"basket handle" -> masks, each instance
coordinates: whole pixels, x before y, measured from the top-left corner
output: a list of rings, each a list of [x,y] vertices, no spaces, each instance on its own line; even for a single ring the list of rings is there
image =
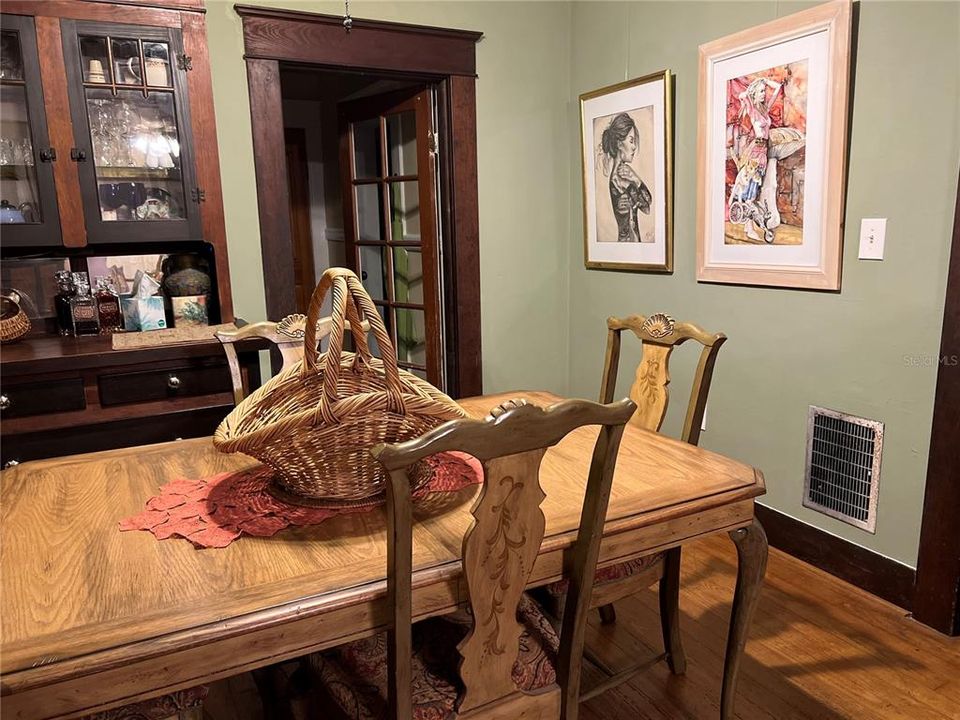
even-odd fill
[[[350,270],[343,268],[331,268],[325,271],[313,293],[307,315],[304,342],[304,361],[301,371],[302,378],[316,372],[319,353],[316,342],[316,326],[326,294],[332,289],[331,331],[325,360],[323,391],[317,411],[327,424],[336,424],[338,420],[330,408],[339,401],[338,384],[341,368],[340,358],[343,345],[343,336],[346,322],[350,321],[350,330],[357,345],[357,363],[370,362],[371,356],[366,337],[362,329],[362,320],[367,319],[379,345],[385,373],[388,410],[401,414],[405,412],[396,354],[379,312],[357,276]]]

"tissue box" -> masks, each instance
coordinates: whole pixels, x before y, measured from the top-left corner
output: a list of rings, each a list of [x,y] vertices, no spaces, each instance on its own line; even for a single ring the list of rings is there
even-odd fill
[[[157,295],[145,298],[127,297],[121,297],[121,307],[123,315],[125,329],[129,331],[147,331],[167,328],[163,297]]]

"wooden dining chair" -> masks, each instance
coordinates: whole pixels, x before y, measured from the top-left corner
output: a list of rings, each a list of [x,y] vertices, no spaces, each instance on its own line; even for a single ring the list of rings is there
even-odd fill
[[[235,344],[240,341],[258,338],[268,340],[276,346],[282,357],[282,370],[303,359],[303,353],[306,322],[306,316],[302,314],[290,314],[278,322],[265,321],[245,325],[233,331],[220,331],[215,334],[223,345],[230,370],[235,404],[239,404],[250,391],[244,381]],[[317,330],[317,339],[318,343],[329,335],[332,325],[332,320],[329,316],[319,319]],[[369,322],[363,321],[363,332],[369,332]],[[349,321],[345,327],[349,330]]]
[[[306,316],[298,313],[286,316],[278,322],[264,321],[245,325],[233,331],[218,331],[216,336],[222,344],[228,361],[235,404],[239,404],[249,393],[249,388],[244,382],[235,343],[245,340],[258,338],[267,340],[275,345],[282,358],[281,371],[303,359]],[[291,678],[286,668],[279,663],[254,670],[252,674],[264,707],[264,715],[267,720],[284,717],[279,710],[286,702],[291,686],[299,681],[299,672],[295,679]],[[316,337],[318,344],[331,333],[332,320],[329,316],[318,320]],[[369,322],[363,320],[362,329],[365,333],[370,331]],[[295,661],[302,666],[303,658]],[[345,329],[350,329],[350,323],[346,322]]]
[[[419,438],[404,443],[378,446],[372,451],[388,473],[387,510],[387,591],[389,629],[385,635],[362,640],[310,657],[325,692],[350,720],[453,718],[527,718],[576,720],[578,708],[582,651],[588,610],[617,453],[624,426],[636,407],[626,399],[616,404],[602,405],[582,400],[563,401],[545,409],[515,400],[495,408],[485,420],[452,420]],[[412,625],[412,538],[411,467],[428,456],[447,451],[462,451],[480,460],[484,471],[484,485],[472,509],[474,521],[462,540],[462,567],[466,586],[467,609]],[[558,633],[525,590],[544,535],[545,518],[539,506],[545,497],[538,473],[546,450],[583,425],[600,425],[589,472],[577,538],[564,563],[568,609]]]
[[[700,344],[701,350],[687,406],[681,439],[693,445],[698,444],[715,362],[720,348],[727,339],[723,333],[710,334],[693,323],[677,322],[667,315],[659,313],[647,317],[637,314],[624,318],[607,318],[608,338],[600,397],[601,402],[607,402],[614,397],[618,371],[622,330],[630,330],[641,342],[642,354],[629,395],[637,407],[628,424],[658,433],[666,415],[669,399],[669,361],[675,347],[691,340]],[[615,623],[614,601],[641,591],[658,581],[661,624],[666,659],[673,674],[684,674],[686,663],[679,630],[680,547],[605,568],[597,574],[593,606],[598,607],[603,623]],[[592,659],[608,673],[624,680],[648,666],[645,661],[625,671],[613,671],[591,655]]]

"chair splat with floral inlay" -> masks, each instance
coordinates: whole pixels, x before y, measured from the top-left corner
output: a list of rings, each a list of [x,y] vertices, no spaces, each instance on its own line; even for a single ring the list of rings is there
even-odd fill
[[[682,433],[683,441],[696,445],[698,441],[714,366],[719,349],[727,338],[721,333],[711,334],[692,323],[678,323],[665,313],[658,313],[648,316],[634,315],[623,318],[607,318],[608,340],[600,400],[607,403],[614,397],[619,361],[622,330],[630,330],[642,342],[642,354],[629,395],[637,405],[637,411],[630,422],[635,426],[654,431],[659,431],[666,415],[669,401],[669,361],[674,348],[690,340],[700,343],[702,348],[691,391]]]
[[[628,400],[606,405],[572,399],[545,409],[514,400],[497,407],[485,420],[453,420],[408,443],[377,446],[373,451],[388,472],[387,513],[388,600],[391,612],[386,640],[353,643],[315,657],[314,664],[330,696],[352,720],[389,717],[398,719],[507,718],[575,719],[578,706],[582,651],[592,588],[616,458],[623,429],[636,407]],[[447,616],[412,625],[412,512],[408,469],[426,457],[453,449],[477,457],[484,469],[484,484],[471,511],[474,521],[463,537],[461,556],[467,592],[467,614],[459,620]],[[544,535],[545,521],[540,505],[545,497],[539,477],[544,452],[568,434],[583,425],[601,425],[587,479],[578,536],[565,569],[567,609],[558,635],[534,602],[524,593]],[[453,635],[459,662],[432,663],[431,658],[450,656],[439,647],[451,638],[450,625],[459,623],[464,632]],[[374,668],[357,676],[356,668]]]

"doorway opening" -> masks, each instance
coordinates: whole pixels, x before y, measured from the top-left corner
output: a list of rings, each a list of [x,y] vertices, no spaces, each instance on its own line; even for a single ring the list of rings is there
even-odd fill
[[[320,68],[281,64],[280,75],[286,163],[297,311],[305,314],[312,291],[326,267],[345,266],[356,272],[376,304],[396,350],[400,366],[443,388],[446,384],[446,368],[438,200],[440,196],[435,127],[436,88],[427,80],[327,70]]]
[[[396,343],[400,362],[456,398],[482,394],[476,136],[476,45],[483,33],[355,18],[348,32],[339,16],[236,5],[243,23],[267,312],[274,321],[302,307],[318,275],[328,266],[342,265],[357,271],[375,301]]]

